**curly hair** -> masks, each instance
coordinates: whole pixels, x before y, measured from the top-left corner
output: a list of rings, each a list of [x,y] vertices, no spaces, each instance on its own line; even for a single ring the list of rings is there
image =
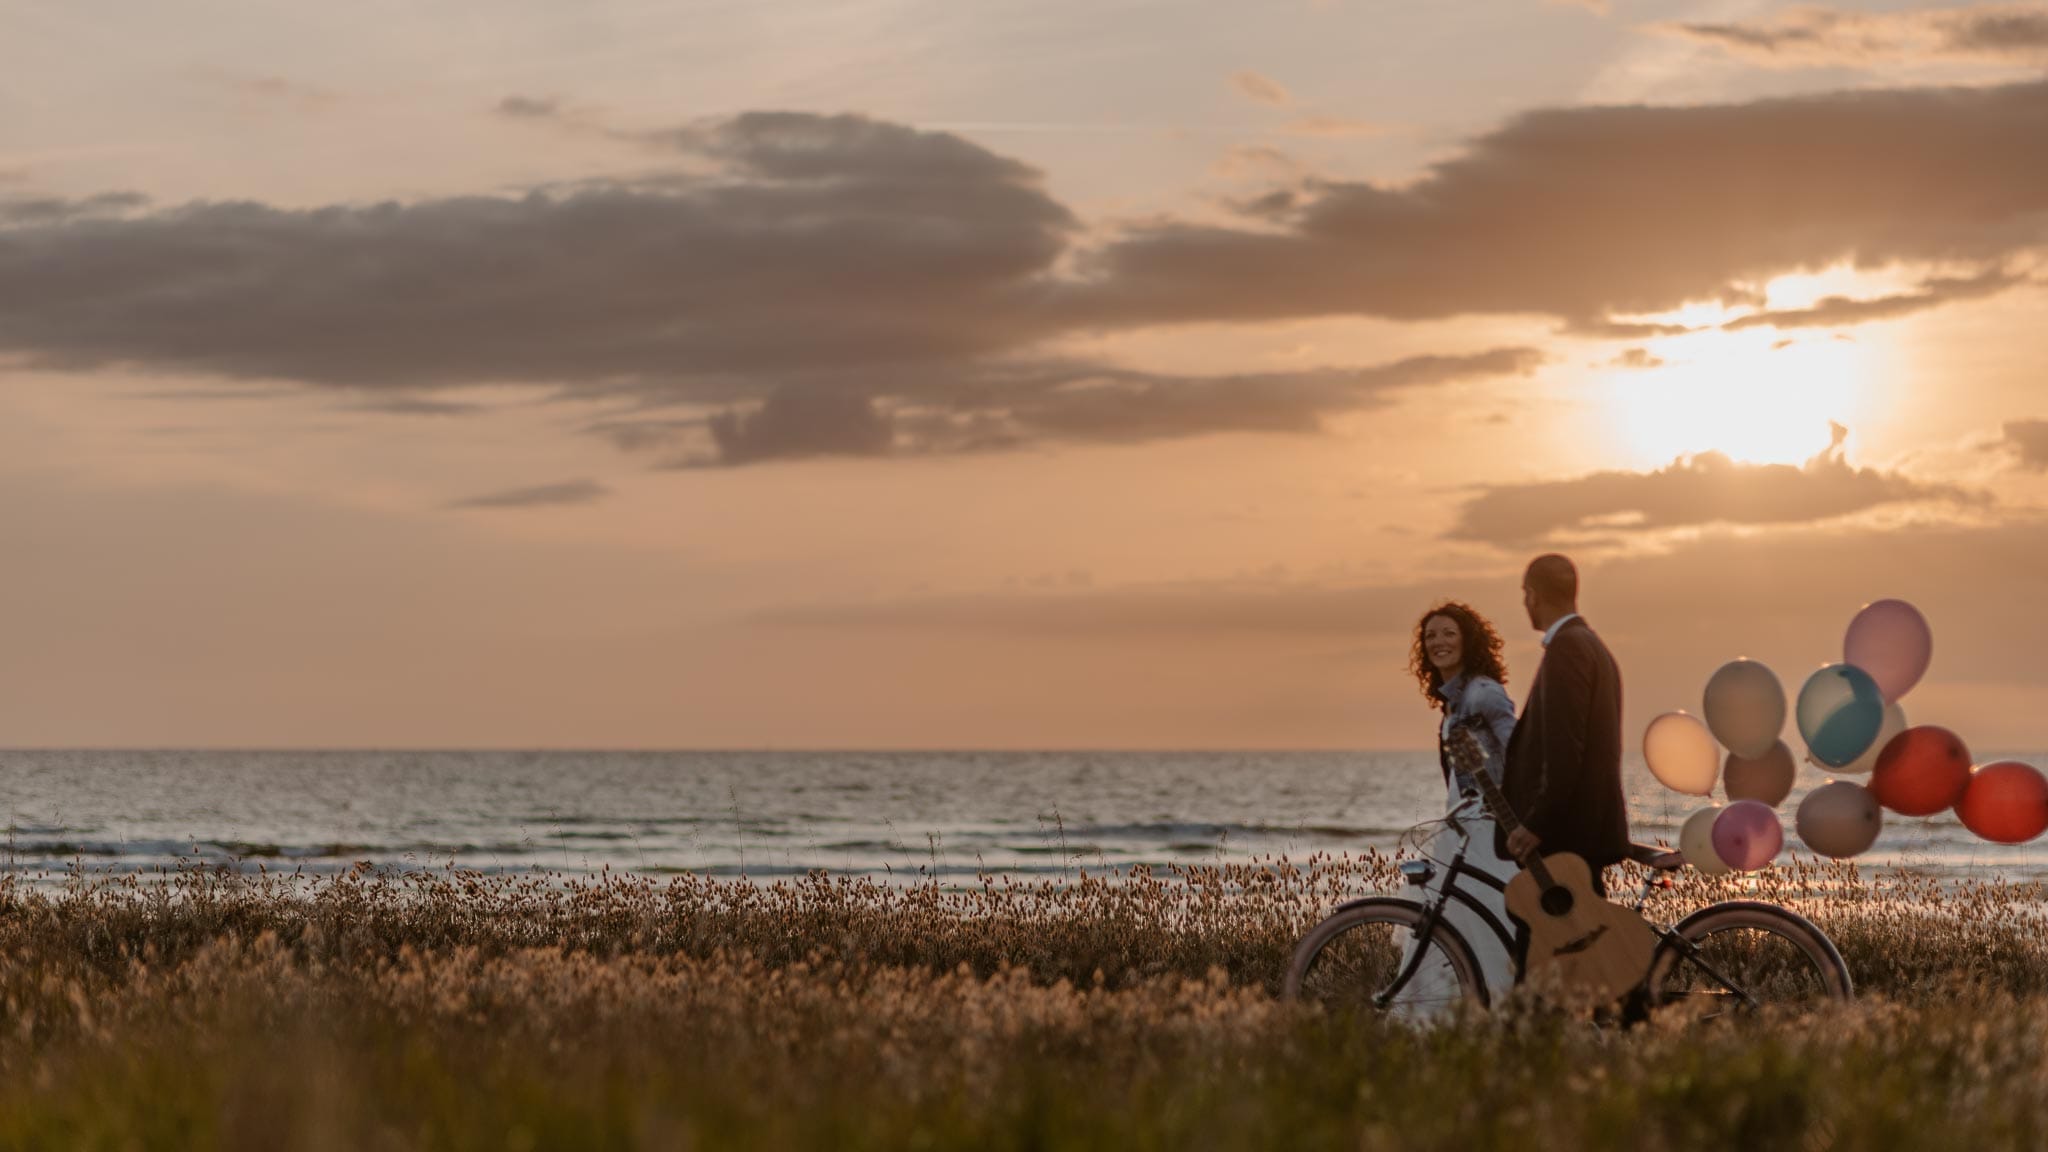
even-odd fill
[[[1415,626],[1410,658],[1410,671],[1415,676],[1426,699],[1441,710],[1448,705],[1435,692],[1442,684],[1441,673],[1426,655],[1423,634],[1430,620],[1439,617],[1449,618],[1458,626],[1463,642],[1462,665],[1465,675],[1484,675],[1505,686],[1508,680],[1506,665],[1502,654],[1503,641],[1490,622],[1469,606],[1458,601],[1444,601],[1425,611]]]

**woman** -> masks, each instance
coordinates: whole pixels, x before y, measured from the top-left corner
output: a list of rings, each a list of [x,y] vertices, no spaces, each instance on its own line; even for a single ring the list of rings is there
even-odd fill
[[[1463,773],[1453,774],[1448,753],[1448,735],[1456,725],[1468,724],[1487,755],[1484,769],[1497,784],[1503,777],[1505,750],[1515,722],[1514,704],[1504,688],[1507,677],[1500,636],[1482,616],[1462,602],[1444,602],[1426,612],[1416,626],[1410,666],[1426,698],[1442,713],[1439,729],[1439,758],[1449,793],[1447,804],[1455,809],[1472,783]],[[1468,883],[1459,886],[1500,924],[1510,924],[1501,889],[1519,870],[1519,865],[1499,854],[1494,820],[1484,811],[1467,815],[1462,822],[1471,839],[1464,842],[1467,866],[1494,878],[1495,885]],[[1452,901],[1443,912],[1475,951],[1489,988],[1506,988],[1516,980],[1516,961],[1489,925],[1466,907]],[[1425,855],[1439,863],[1448,862],[1461,847],[1461,839],[1446,826],[1431,844]],[[1449,872],[1446,868],[1430,884],[1430,891],[1439,890]]]
[[[1430,609],[1418,622],[1411,654],[1411,668],[1426,698],[1440,710],[1439,760],[1453,806],[1474,784],[1463,772],[1453,772],[1447,750],[1447,735],[1459,724],[1472,728],[1487,756],[1485,770],[1498,784],[1504,771],[1504,752],[1515,722],[1514,705],[1504,687],[1507,677],[1502,655],[1503,642],[1489,622],[1466,604],[1449,600]]]

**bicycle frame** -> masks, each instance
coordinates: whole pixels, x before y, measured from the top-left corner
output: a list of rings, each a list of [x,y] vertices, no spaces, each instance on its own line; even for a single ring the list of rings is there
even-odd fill
[[[1432,898],[1423,903],[1424,917],[1413,933],[1419,944],[1433,936],[1451,900],[1456,899],[1472,911],[1498,938],[1503,947],[1513,949],[1514,933],[1483,905],[1458,888],[1459,877],[1468,877],[1497,889],[1503,886],[1493,877],[1466,864],[1472,833],[1458,817],[1477,801],[1470,798],[1447,813],[1442,822],[1458,836],[1459,846],[1446,868],[1444,881]],[[1671,928],[1651,921],[1650,926],[1662,945],[1669,945],[1678,952],[1681,962],[1690,962],[1728,992],[1738,996],[1750,1008],[1759,1007],[1755,999],[1710,964],[1698,947]],[[1420,945],[1413,950],[1399,974],[1374,1000],[1376,1007],[1385,1011],[1421,968],[1428,949]],[[1653,871],[1647,875],[1633,907],[1640,914],[1654,890],[1671,887],[1671,880]],[[1407,874],[1412,883],[1425,884],[1434,870],[1427,869]]]

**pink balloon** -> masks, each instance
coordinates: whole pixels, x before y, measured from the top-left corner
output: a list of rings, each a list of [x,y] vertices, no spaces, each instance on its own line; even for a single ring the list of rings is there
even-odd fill
[[[1904,600],[1886,599],[1867,604],[1851,621],[1844,640],[1844,662],[1859,667],[1874,679],[1887,705],[1902,697],[1918,683],[1931,665],[1933,640],[1929,624],[1917,608]]]
[[[1775,812],[1768,806],[1754,800],[1737,800],[1726,806],[1714,820],[1712,839],[1716,854],[1732,869],[1745,872],[1757,870],[1769,864],[1783,846],[1783,831]]]

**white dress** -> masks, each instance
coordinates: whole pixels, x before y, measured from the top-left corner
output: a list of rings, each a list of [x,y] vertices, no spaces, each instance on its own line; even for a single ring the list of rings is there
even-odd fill
[[[1497,998],[1514,984],[1515,974],[1511,937],[1504,941],[1493,925],[1513,933],[1501,889],[1471,876],[1459,876],[1456,889],[1485,909],[1492,921],[1456,898],[1445,907],[1445,918],[1473,951],[1490,996]],[[1446,738],[1453,724],[1473,717],[1485,721],[1476,731],[1489,756],[1486,770],[1499,782],[1507,738],[1513,727],[1513,703],[1501,685],[1487,677],[1459,677],[1439,691],[1448,703],[1439,734]],[[1496,852],[1497,823],[1477,804],[1459,820],[1470,836],[1464,866],[1492,878],[1502,887],[1521,870],[1518,864]],[[1439,865],[1425,890],[1432,900],[1450,875],[1449,866],[1460,846],[1460,837],[1446,826],[1431,841],[1426,854]],[[1446,812],[1466,802],[1456,773],[1447,778]],[[1413,888],[1405,888],[1420,903],[1424,897]]]

